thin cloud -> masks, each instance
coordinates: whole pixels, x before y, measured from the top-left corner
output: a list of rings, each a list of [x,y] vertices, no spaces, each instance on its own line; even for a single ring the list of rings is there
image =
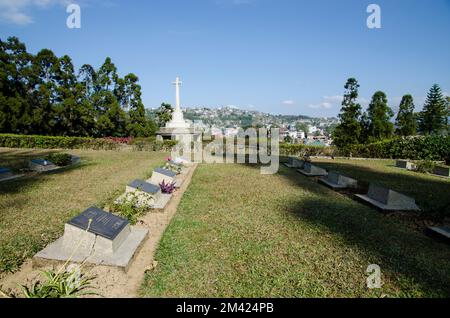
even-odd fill
[[[295,105],[295,101],[291,100],[286,100],[282,101],[282,104],[286,106],[290,106]]]
[[[323,97],[321,102],[310,104],[308,106],[309,108],[316,109],[330,109],[337,105],[341,105],[343,98],[343,96],[339,95],[334,95],[330,96],[325,96]]]
[[[55,5],[59,5],[66,6],[72,2],[69,0],[0,0],[0,22],[9,24],[22,25],[26,25],[30,24],[34,22],[31,11],[35,9],[43,9],[48,8]]]

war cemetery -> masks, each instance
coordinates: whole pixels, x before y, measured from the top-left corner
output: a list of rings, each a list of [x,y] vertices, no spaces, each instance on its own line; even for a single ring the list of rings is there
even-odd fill
[[[340,96],[303,108],[293,100],[281,103],[290,110],[272,109],[280,121],[265,122],[249,109],[240,126],[231,123],[238,117],[229,106],[224,128],[211,123],[218,116],[202,115],[191,116],[186,104],[203,103],[195,94],[218,98],[229,89],[216,74],[203,82],[181,63],[173,63],[188,75],[182,79],[170,68],[156,77],[139,75],[142,67],[121,58],[117,64],[96,45],[98,51],[68,57],[69,48],[55,43],[55,52],[32,39],[33,29],[22,28],[19,33],[30,42],[29,47],[17,37],[0,32],[0,299],[33,298],[446,298],[450,297],[450,105],[448,78],[432,72],[420,84],[405,79],[393,85],[402,95],[398,100],[377,89],[388,85],[344,77],[337,85]],[[311,127],[313,121],[325,122],[333,110],[336,118],[334,125]],[[427,95],[421,99],[408,93],[412,87],[423,87],[423,82],[429,83],[419,94]],[[99,58],[104,62],[98,66],[82,64]],[[326,134],[330,144],[320,144],[321,134]],[[308,111],[315,112],[319,117],[298,115]],[[168,33],[169,37],[200,36]],[[233,8],[242,10],[247,4],[233,4]],[[364,101],[367,90],[374,96]],[[259,93],[269,100],[269,91]],[[164,69],[172,64],[164,60]],[[50,5],[43,10],[57,10]],[[150,108],[151,102],[162,106]]]

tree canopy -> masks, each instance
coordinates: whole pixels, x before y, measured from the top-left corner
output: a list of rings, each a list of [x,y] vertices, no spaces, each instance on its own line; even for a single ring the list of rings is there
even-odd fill
[[[34,134],[70,136],[92,136],[96,137],[113,136],[119,137],[126,136],[149,136],[155,132],[155,124],[146,116],[141,97],[141,87],[138,83],[139,79],[135,74],[129,74],[122,78],[118,74],[118,70],[108,56],[98,70],[87,64],[83,65],[77,75],[70,56],[65,55],[59,58],[50,49],[43,49],[34,55],[27,52],[25,44],[21,43],[17,37],[11,37],[4,41],[0,40],[0,133]]]

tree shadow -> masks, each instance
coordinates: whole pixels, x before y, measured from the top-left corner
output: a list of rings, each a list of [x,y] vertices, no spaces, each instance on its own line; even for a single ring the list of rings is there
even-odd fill
[[[62,175],[67,174],[75,170],[84,169],[89,166],[96,165],[96,163],[83,161],[83,162],[75,164],[70,166],[64,167],[58,168],[60,169],[39,173],[34,172],[25,174],[22,178],[13,179],[8,181],[0,182],[0,194],[10,194],[22,192],[26,191],[31,188],[36,184],[41,182],[47,179],[47,177],[54,175]]]
[[[306,196],[286,202],[287,212],[302,221],[311,224],[325,232],[330,232],[340,236],[347,245],[356,247],[367,256],[368,261],[379,265],[384,273],[388,274],[390,280],[394,280],[405,290],[415,295],[425,292],[429,295],[450,297],[450,249],[447,245],[434,240],[398,221],[394,213],[392,216],[379,213],[374,209],[351,199],[347,194],[338,193],[318,183],[316,178],[309,178],[300,174],[295,170],[280,165],[279,175],[287,179],[289,183],[306,189],[314,195]],[[359,180],[364,177],[365,182],[377,182],[414,197],[421,203],[439,206],[449,201],[450,185],[446,180],[423,179],[418,176],[392,172],[379,172],[363,167],[340,163],[326,164],[317,163],[317,165],[337,171]],[[423,185],[427,193],[433,193],[439,187],[445,188],[435,195],[442,195],[439,204],[423,200],[433,200],[420,195],[421,189],[417,189],[417,184]],[[244,164],[249,167],[259,170],[259,165],[253,164]],[[398,182],[399,177],[405,178]]]

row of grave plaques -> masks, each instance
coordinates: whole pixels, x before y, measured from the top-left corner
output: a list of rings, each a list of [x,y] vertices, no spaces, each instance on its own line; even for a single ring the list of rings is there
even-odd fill
[[[28,162],[28,168],[32,171],[40,173],[56,170],[61,168],[51,162],[45,159],[37,158],[38,159],[33,159]],[[7,181],[19,178],[25,176],[22,174],[16,174],[9,168],[4,167],[0,167],[0,182]],[[72,165],[79,163],[82,160],[76,156],[72,156]]]
[[[356,198],[371,205],[379,210],[386,212],[397,211],[421,211],[413,198],[384,187],[374,183],[370,183],[367,194],[356,194]],[[319,182],[335,190],[348,189],[358,189],[358,181],[354,179],[333,171],[328,172],[324,169],[315,166],[308,162],[295,158],[290,157],[285,165],[291,168],[300,168],[297,171],[309,177],[316,176],[322,176],[319,180]],[[450,243],[450,227],[442,226],[444,227],[430,227],[426,233]],[[399,160],[395,166],[410,170],[416,169],[413,163],[403,160]],[[440,172],[447,177],[448,171],[447,170]]]
[[[397,168],[406,169],[412,171],[416,170],[417,169],[417,165],[413,162],[406,160],[397,160],[396,162],[396,166]],[[435,166],[433,170],[433,175],[450,178],[450,167],[446,166]]]
[[[86,210],[66,223],[63,236],[35,255],[33,259],[34,263],[53,261],[69,261],[77,263],[86,262],[93,264],[117,267],[127,271],[135,255],[148,236],[149,229],[131,226],[128,220],[95,207],[91,207]],[[162,193],[158,182],[163,181],[167,183],[174,182],[176,174],[166,169],[156,168],[148,181],[135,180],[126,185],[126,192],[136,192],[150,194],[154,201],[146,207],[155,208],[167,203],[171,196]]]

